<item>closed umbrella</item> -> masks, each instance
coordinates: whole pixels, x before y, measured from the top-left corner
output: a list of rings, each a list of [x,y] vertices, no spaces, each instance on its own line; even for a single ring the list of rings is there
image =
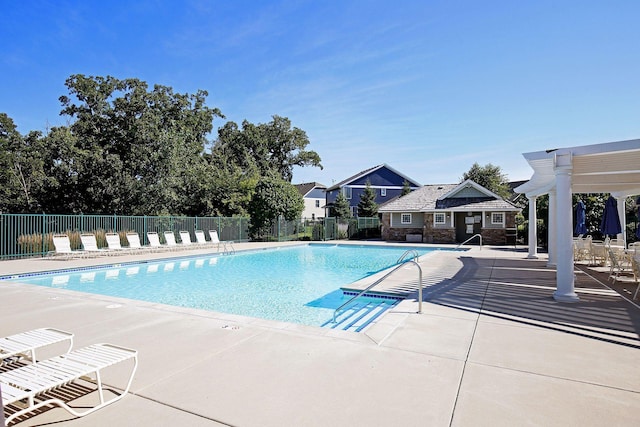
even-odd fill
[[[586,234],[587,230],[586,225],[586,219],[585,206],[583,202],[579,200],[576,206],[576,223],[574,231],[575,235],[582,235]]]
[[[636,199],[637,215],[637,221],[636,236],[639,240],[640,238],[640,197],[638,197],[637,201]]]
[[[605,235],[616,235],[622,232],[621,225],[617,210],[617,202],[615,198],[610,195],[606,202],[603,216],[600,228],[600,231]]]

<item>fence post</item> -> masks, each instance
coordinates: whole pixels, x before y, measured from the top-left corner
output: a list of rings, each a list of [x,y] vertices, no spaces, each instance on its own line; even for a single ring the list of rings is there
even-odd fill
[[[45,248],[45,237],[47,232],[46,229],[46,215],[44,211],[42,214],[42,228],[41,226],[42,232],[42,254],[43,256],[46,255]]]
[[[148,229],[147,228],[147,216],[145,215],[143,215],[143,243],[146,245],[148,245],[147,236]]]

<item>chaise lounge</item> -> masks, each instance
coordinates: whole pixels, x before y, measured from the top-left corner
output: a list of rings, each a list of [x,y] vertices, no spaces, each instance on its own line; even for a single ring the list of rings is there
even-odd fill
[[[36,350],[65,341],[69,341],[68,347],[65,353],[69,352],[73,345],[73,340],[74,334],[54,328],[41,328],[12,335],[6,337],[0,338],[0,365],[9,360],[23,358],[27,359],[34,363],[36,362]]]
[[[23,416],[40,408],[52,405],[60,406],[74,416],[81,417],[89,414],[124,397],[129,391],[137,366],[137,351],[110,344],[102,343],[75,350],[69,353],[2,373],[0,373],[0,385],[2,397],[2,403],[8,416],[4,421],[7,425],[16,418]],[[59,398],[54,397],[49,392],[79,380],[85,380],[95,384],[99,397],[99,403],[82,412],[78,411]],[[125,388],[121,393],[110,399],[105,400],[105,388],[102,381],[101,371],[106,368],[130,360],[134,363]]]

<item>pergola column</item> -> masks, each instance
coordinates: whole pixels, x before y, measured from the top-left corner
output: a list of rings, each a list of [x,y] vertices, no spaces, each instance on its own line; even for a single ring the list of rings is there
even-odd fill
[[[548,240],[547,244],[548,248],[548,256],[547,267],[555,267],[557,262],[556,255],[556,229],[557,231],[556,222],[556,193],[555,189],[549,191],[548,196]]]
[[[616,238],[624,242],[624,247],[627,248],[626,229],[626,207],[625,205],[626,201],[626,197],[616,197],[617,204],[617,208],[618,214],[621,224],[621,233],[617,234]]]
[[[556,272],[557,288],[554,294],[554,299],[561,302],[574,302],[580,300],[574,289],[574,270],[572,232],[572,200],[571,179],[572,163],[571,154],[557,155],[556,160],[555,172],[556,204],[555,214],[556,220],[556,249],[557,267]]]
[[[529,208],[528,219],[528,259],[537,259],[537,211],[537,197],[533,196],[528,197]]]

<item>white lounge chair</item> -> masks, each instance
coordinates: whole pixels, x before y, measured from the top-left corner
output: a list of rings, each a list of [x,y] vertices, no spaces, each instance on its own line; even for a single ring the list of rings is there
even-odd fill
[[[181,230],[183,231],[179,231],[179,233],[181,240],[183,246],[195,246],[191,239],[190,233],[187,231]]]
[[[118,233],[106,233],[105,236],[110,253],[124,253],[129,251],[129,248],[122,248],[120,241],[120,237]]]
[[[67,259],[74,257],[81,257],[86,255],[86,252],[82,250],[72,250],[70,240],[68,235],[64,234],[54,234],[52,237],[53,243],[55,248],[55,252],[49,254],[51,255],[63,257]]]
[[[163,250],[172,249],[162,244],[160,242],[159,236],[157,232],[147,232],[147,237],[149,241],[149,246],[155,250]]]
[[[68,347],[65,353],[67,353],[71,350],[73,343],[73,334],[62,330],[51,328],[41,328],[8,336],[0,339],[0,365],[11,359],[17,358],[24,358],[29,360],[33,363],[37,362],[36,354],[36,350],[65,341],[69,341]]]
[[[96,238],[94,234],[88,233],[84,233],[80,235],[80,237],[84,250],[89,254],[105,254],[109,252],[108,249],[104,249],[98,248]]]
[[[211,245],[214,243],[207,241],[203,230],[195,230],[194,235],[195,233],[196,241],[200,246]]]
[[[127,232],[126,237],[129,243],[129,248],[132,250],[150,250],[154,248],[150,246],[142,246],[140,240],[138,233],[134,232]]]
[[[165,239],[167,247],[171,248],[172,249],[178,249],[178,247],[177,242],[176,242],[174,233],[171,231],[165,231],[164,234]]]
[[[231,241],[220,241],[217,230],[209,230],[209,232],[211,240],[211,244],[216,244],[217,246],[217,250],[220,251],[220,247],[222,244],[223,249],[223,253],[235,253],[235,249],[233,246],[233,242]]]
[[[101,343],[83,348],[33,364],[28,365],[12,370],[0,374],[0,385],[2,396],[2,402],[6,412],[11,414],[4,420],[7,425],[14,419],[49,405],[58,405],[73,415],[79,417],[89,414],[124,397],[129,391],[137,366],[137,351],[130,349],[109,344]],[[60,399],[51,396],[48,392],[81,379],[88,380],[95,385],[99,396],[99,403],[83,412],[79,412]],[[106,401],[101,372],[105,368],[130,360],[134,363],[126,386],[121,393]]]

